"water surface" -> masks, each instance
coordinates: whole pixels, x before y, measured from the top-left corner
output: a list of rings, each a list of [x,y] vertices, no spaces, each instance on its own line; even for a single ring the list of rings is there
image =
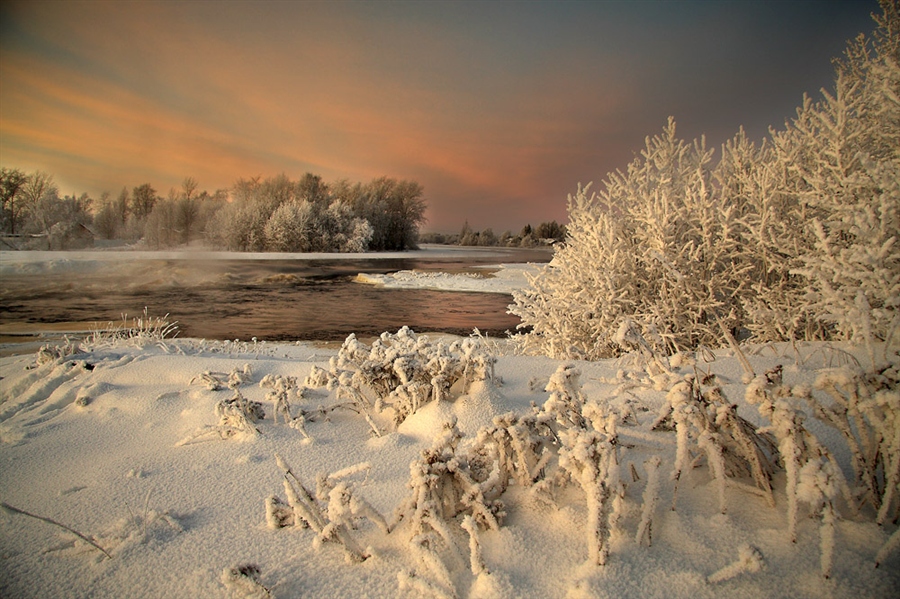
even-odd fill
[[[499,254],[495,251],[476,252],[432,258],[426,253],[374,259],[251,259],[204,259],[180,258],[96,261],[62,262],[51,268],[36,262],[13,270],[5,267],[0,292],[0,332],[23,334],[48,328],[84,330],[98,322],[121,322],[123,315],[138,316],[146,309],[151,316],[164,316],[179,323],[179,336],[211,339],[308,340],[341,340],[351,333],[373,336],[406,325],[419,332],[437,331],[468,335],[474,327],[491,336],[514,330],[520,319],[506,313],[512,297],[507,294],[451,292],[415,289],[388,289],[352,282],[357,273],[385,273],[411,269],[462,273],[482,264],[549,261],[548,251],[516,251]],[[66,261],[62,252],[55,258]]]

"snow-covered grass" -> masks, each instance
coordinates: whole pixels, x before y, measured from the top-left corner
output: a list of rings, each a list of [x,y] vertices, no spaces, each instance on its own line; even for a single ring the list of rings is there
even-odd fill
[[[743,359],[757,376],[751,380],[734,349],[680,356],[659,373],[647,357],[572,363],[513,353],[503,341],[487,341],[497,360],[493,379],[453,387],[444,399],[423,402],[398,425],[387,406],[369,413],[382,432],[380,438],[361,414],[331,407],[342,402],[332,390],[297,387],[316,367],[327,371],[339,351],[306,344],[252,346],[169,339],[163,344],[110,343],[37,363],[34,355],[0,358],[0,501],[12,508],[0,516],[0,596],[333,597],[457,596],[465,597],[892,597],[900,586],[900,566],[894,509],[881,527],[869,502],[853,512],[827,476],[836,464],[845,480],[854,482],[854,458],[843,435],[821,422],[802,400],[806,393],[826,398],[825,373],[832,379],[854,348],[817,343],[745,346]],[[785,471],[776,462],[771,481],[774,508],[750,476],[731,469],[726,420],[706,437],[688,431],[692,443],[680,447],[677,425],[659,426],[670,409],[684,410],[717,394],[753,429],[778,424],[765,415],[795,395],[804,428],[835,461],[809,459],[796,475],[799,501],[788,501]],[[223,404],[256,416],[252,431],[210,435],[179,444],[198,431],[222,425]],[[102,547],[112,559],[68,530],[15,511],[22,510],[68,527]],[[706,465],[718,446],[725,453],[725,470]],[[788,507],[796,502],[796,543],[790,540]],[[680,381],[689,383],[679,402],[669,396]],[[295,506],[306,500],[311,529]],[[671,474],[681,465],[677,494]],[[306,413],[301,431],[291,419]],[[296,498],[284,497],[288,481]],[[825,556],[831,577],[822,577]]]

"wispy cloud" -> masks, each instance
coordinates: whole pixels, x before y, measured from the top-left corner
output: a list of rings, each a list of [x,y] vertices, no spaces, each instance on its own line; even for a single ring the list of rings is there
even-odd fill
[[[228,186],[238,177],[312,171],[328,179],[366,180],[381,175],[418,179],[426,188],[432,227],[451,230],[467,218],[476,226],[510,227],[565,217],[565,195],[579,182],[602,179],[609,170],[626,165],[645,137],[660,129],[669,113],[677,115],[686,135],[730,135],[740,124],[762,127],[785,119],[801,93],[829,83],[829,61],[846,39],[865,26],[868,9],[829,3],[848,21],[841,26],[798,9],[740,3],[484,3],[156,2],[14,2],[3,5],[0,47],[0,158],[5,166],[51,171],[74,192],[112,190],[148,181],[162,191],[191,175],[210,189]],[[815,85],[798,88],[793,72],[801,71]],[[765,17],[782,15],[788,24],[774,27]]]

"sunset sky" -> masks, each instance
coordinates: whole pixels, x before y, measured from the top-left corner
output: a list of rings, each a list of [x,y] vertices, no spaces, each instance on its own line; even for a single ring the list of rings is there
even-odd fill
[[[800,103],[804,91],[814,94],[832,84],[831,58],[840,55],[848,39],[872,29],[877,2],[782,1],[630,2],[91,2],[32,0],[0,3],[0,165],[30,171],[41,169],[54,175],[62,194],[112,192],[149,182],[162,196],[190,175],[211,192],[244,177],[317,173],[327,181],[343,178],[363,182],[382,175],[421,182],[429,205],[425,230],[456,232],[466,218],[475,229],[491,227],[497,232],[551,220],[565,221],[566,196],[581,182],[601,182],[609,171],[624,167],[642,147],[644,138],[661,130],[670,114],[675,116],[682,138],[704,135],[716,147],[743,126],[754,139],[762,139],[769,125],[780,127]]]

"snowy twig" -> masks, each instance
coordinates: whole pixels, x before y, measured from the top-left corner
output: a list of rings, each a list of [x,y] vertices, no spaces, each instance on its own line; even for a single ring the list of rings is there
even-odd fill
[[[0,502],[0,507],[8,511],[30,517],[35,519],[40,520],[59,527],[75,535],[79,538],[88,543],[104,554],[107,558],[112,559],[112,557],[108,552],[95,542],[81,533],[64,524],[50,518],[38,515],[12,506],[5,502]]]
[[[713,584],[733,578],[743,573],[752,573],[760,571],[765,565],[762,554],[756,548],[749,545],[743,545],[739,551],[739,556],[737,560],[715,572],[706,579],[708,583]]]

